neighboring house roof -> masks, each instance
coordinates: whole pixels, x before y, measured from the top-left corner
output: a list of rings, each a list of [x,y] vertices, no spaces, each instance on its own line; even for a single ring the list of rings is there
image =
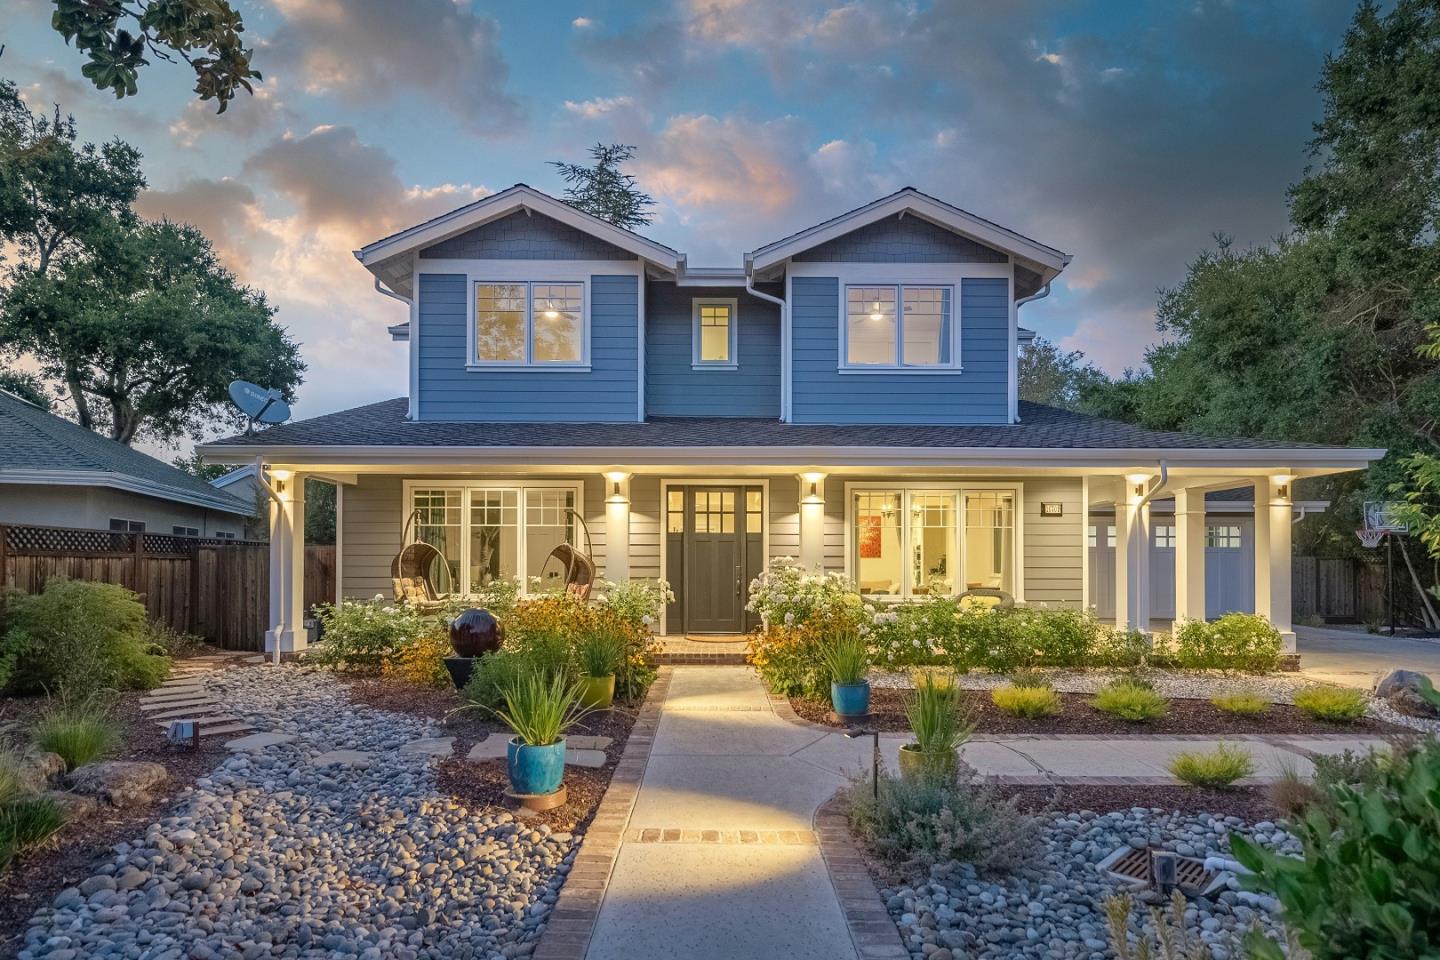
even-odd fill
[[[181,470],[46,411],[10,393],[0,390],[0,484],[33,484],[107,487],[239,515],[250,515],[254,507]]]
[[[907,186],[898,191],[764,246],[744,256],[747,273],[757,277],[768,271],[777,269],[793,256],[874,222],[893,216],[912,214],[996,249],[1006,252],[1037,268],[1044,283],[1052,280],[1071,260],[1071,255]]]
[[[202,447],[209,457],[272,455],[283,449],[340,448],[337,453],[441,451],[448,449],[500,452],[550,448],[617,451],[701,449],[713,452],[720,449],[775,450],[795,454],[844,448],[874,449],[880,457],[901,450],[948,459],[997,457],[999,451],[1097,451],[1114,453],[1130,462],[1151,455],[1185,459],[1186,452],[1214,456],[1265,451],[1269,463],[1279,450],[1297,462],[1364,465],[1384,452],[1259,440],[1211,438],[1144,428],[1021,401],[1021,423],[1002,425],[836,425],[796,424],[757,418],[659,418],[633,423],[524,423],[417,421],[407,420],[408,400],[398,398],[275,427],[250,436],[233,436]]]
[[[254,463],[249,463],[230,471],[219,477],[208,482],[212,487],[223,490],[243,481],[253,480],[256,470]]]

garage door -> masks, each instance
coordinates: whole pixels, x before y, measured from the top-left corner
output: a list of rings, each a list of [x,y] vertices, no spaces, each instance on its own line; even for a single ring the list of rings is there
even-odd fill
[[[1254,610],[1253,571],[1253,518],[1206,519],[1206,616],[1213,619],[1231,611],[1248,612]],[[1116,566],[1115,534],[1113,521],[1097,520],[1088,530],[1091,607],[1101,619],[1113,619]],[[1175,609],[1175,531],[1173,523],[1161,521],[1152,524],[1151,579],[1151,615],[1157,619],[1173,619]]]

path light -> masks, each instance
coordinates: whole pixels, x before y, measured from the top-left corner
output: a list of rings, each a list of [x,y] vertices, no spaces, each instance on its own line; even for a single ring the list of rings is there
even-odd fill
[[[880,765],[879,730],[867,730],[859,726],[852,726],[843,731],[844,737],[848,739],[857,739],[864,736],[869,736],[873,737],[872,774],[873,796],[877,804],[879,799],[878,774]]]

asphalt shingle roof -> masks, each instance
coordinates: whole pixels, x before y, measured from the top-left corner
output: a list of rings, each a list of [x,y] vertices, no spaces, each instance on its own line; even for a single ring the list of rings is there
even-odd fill
[[[197,503],[239,515],[253,513],[253,506],[214,488],[204,481],[179,469],[39,408],[10,394],[0,391],[0,480],[5,479],[6,472],[43,470],[105,474],[140,482],[154,489],[154,496]]]
[[[1012,425],[845,425],[789,424],[762,418],[654,418],[644,423],[504,423],[407,420],[407,399],[397,398],[217,441],[213,446],[426,446],[517,447],[780,447],[806,446],[919,448],[924,447],[1048,448],[1061,449],[1291,449],[1317,446],[1270,440],[1224,439],[1160,431],[1025,402],[1020,403],[1020,423]]]

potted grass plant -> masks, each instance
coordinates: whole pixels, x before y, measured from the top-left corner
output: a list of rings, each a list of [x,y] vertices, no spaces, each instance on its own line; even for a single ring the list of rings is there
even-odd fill
[[[617,672],[627,654],[628,638],[616,624],[603,622],[590,627],[582,634],[576,647],[576,658],[581,673],[578,697],[580,705],[588,709],[602,710],[611,708],[613,704]]]
[[[864,718],[870,711],[870,686],[866,674],[869,664],[869,658],[865,640],[853,626],[837,627],[820,651],[820,656],[831,680],[831,701],[835,714],[843,720]]]
[[[512,790],[516,795],[529,796],[550,794],[560,789],[564,770],[566,732],[590,711],[578,704],[578,685],[560,673],[548,674],[530,668],[519,674],[501,691],[504,705],[493,711],[514,733],[507,745],[507,770]]]
[[[915,737],[913,742],[902,745],[899,755],[899,766],[902,776],[909,778],[932,777],[949,780],[956,776],[958,766],[957,751],[969,738],[974,728],[961,714],[961,691],[952,674],[926,670],[917,672],[914,679],[915,691],[906,708],[908,722]]]

